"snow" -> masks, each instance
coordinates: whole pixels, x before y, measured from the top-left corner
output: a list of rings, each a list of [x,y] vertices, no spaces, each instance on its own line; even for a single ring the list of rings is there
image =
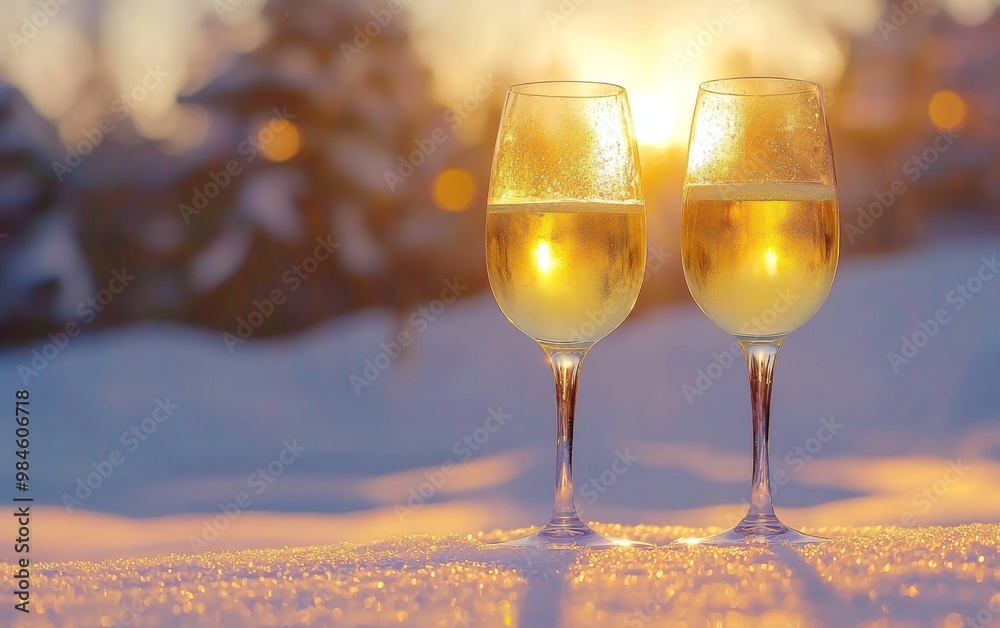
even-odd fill
[[[267,232],[287,242],[294,242],[300,239],[305,229],[301,215],[292,200],[300,196],[305,186],[305,177],[303,173],[292,169],[274,169],[257,173],[248,179],[245,185],[240,188],[238,206],[242,214],[251,222],[255,223]]]
[[[190,264],[190,280],[200,291],[208,291],[217,287],[238,272],[249,252],[252,244],[253,234],[251,227],[245,223],[232,223],[203,250],[199,252]]]
[[[953,527],[1000,517],[1000,431],[995,390],[1000,363],[1000,280],[972,280],[1000,248],[1000,240],[981,239],[926,247],[890,257],[845,259],[828,301],[816,317],[787,340],[777,361],[771,447],[777,512],[790,525],[847,536],[818,550],[782,551],[768,557],[767,577],[749,570],[753,557],[730,561],[695,549],[659,548],[622,571],[600,571],[625,557],[574,556],[539,585],[466,535],[542,523],[551,509],[554,435],[551,374],[540,350],[505,320],[488,293],[398,316],[383,311],[363,311],[287,339],[251,340],[228,349],[220,333],[155,323],[102,332],[89,328],[39,364],[45,343],[7,349],[0,356],[8,390],[24,387],[18,366],[45,367],[31,377],[34,560],[111,562],[51,564],[35,590],[56,625],[94,625],[94,618],[116,612],[118,597],[158,595],[141,622],[230,621],[248,610],[267,621],[327,625],[337,607],[354,623],[390,623],[398,612],[478,625],[498,622],[504,613],[540,613],[568,625],[603,614],[621,623],[639,600],[672,592],[656,616],[664,623],[731,611],[751,619],[805,626],[842,609],[849,624],[890,616],[901,625],[962,625],[956,618],[986,608],[998,589],[997,527]],[[750,421],[744,368],[724,357],[732,341],[690,304],[639,312],[596,347],[583,368],[577,426],[576,471],[578,502],[584,520],[623,523],[615,532],[664,543],[695,528],[730,525],[743,513],[749,479]],[[902,351],[904,335],[922,346],[895,371],[886,354]],[[396,359],[377,357],[404,330],[415,339]],[[358,579],[324,572],[360,552]],[[919,334],[939,309],[948,315],[925,344]],[[116,449],[125,460],[105,478],[95,475]],[[303,590],[323,604],[291,609]],[[165,567],[172,565],[177,578],[159,595]],[[459,590],[434,590],[432,582],[464,581]],[[100,483],[88,496],[74,494],[85,480]],[[611,463],[621,455],[633,461],[622,473]],[[702,371],[711,385],[692,398]],[[760,596],[747,599],[736,585],[755,587]],[[371,385],[356,386],[371,361]],[[63,506],[64,495],[81,499],[70,512]],[[237,595],[233,573],[248,574]],[[115,583],[107,595],[87,587]],[[648,282],[665,281],[667,272],[653,272]],[[9,461],[13,439],[0,439]],[[959,284],[978,289],[959,299]],[[449,614],[461,609],[474,614],[467,620]],[[6,545],[0,560],[17,558]],[[190,608],[179,596],[191,587]],[[241,495],[250,503],[232,510]]]
[[[0,318],[5,318],[30,299],[33,291],[48,282],[58,283],[56,314],[60,316],[75,316],[74,307],[88,296],[94,285],[94,281],[85,258],[84,252],[74,236],[76,228],[72,214],[63,208],[49,213],[35,222],[20,241],[12,238],[5,246],[4,256],[5,272],[0,278],[0,288],[6,296],[6,303],[0,304]]]
[[[292,626],[302,625],[581,626],[733,625],[802,626],[882,625],[886,621],[895,626],[986,626],[1000,614],[1000,525],[913,529],[841,528],[814,530],[834,536],[834,540],[809,548],[721,549],[667,544],[675,538],[704,532],[685,528],[600,526],[601,530],[661,544],[650,550],[620,549],[604,552],[542,552],[488,547],[470,535],[408,537],[360,545],[348,544],[132,559],[35,565],[33,615],[29,620],[7,604],[0,607],[0,620],[11,626],[178,626],[223,625]],[[2,565],[3,586],[14,587],[12,565]]]

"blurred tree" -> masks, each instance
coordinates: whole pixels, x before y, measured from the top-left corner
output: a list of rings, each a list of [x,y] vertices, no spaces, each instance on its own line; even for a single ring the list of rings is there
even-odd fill
[[[183,314],[189,319],[229,328],[276,288],[290,298],[264,324],[265,333],[315,322],[355,307],[394,304],[400,309],[432,296],[443,277],[431,272],[438,248],[456,226],[433,207],[431,193],[434,177],[448,162],[453,143],[437,141],[444,110],[428,102],[429,76],[411,48],[404,14],[372,9],[368,3],[315,0],[270,0],[263,10],[271,35],[258,49],[237,58],[231,68],[184,101],[206,107],[216,129],[226,129],[227,140],[212,140],[212,148],[192,163],[176,186],[179,211],[194,244],[190,275],[196,288],[205,293],[190,301]],[[314,265],[308,261],[322,241],[337,246],[330,259]]]
[[[480,245],[484,213],[442,210],[440,174],[451,168],[479,174],[460,208],[484,205],[485,189],[480,176],[488,170],[492,142],[466,142],[455,133],[455,116],[430,98],[430,76],[411,46],[406,13],[391,6],[374,10],[363,0],[269,0],[261,13],[270,33],[258,48],[233,58],[227,68],[194,93],[181,98],[182,116],[207,118],[207,131],[199,144],[178,152],[143,138],[130,119],[108,111],[103,119],[81,124],[111,129],[82,154],[68,155],[81,141],[71,140],[62,151],[55,132],[14,89],[0,90],[0,174],[9,182],[0,201],[0,230],[13,236],[0,244],[0,288],[5,296],[0,321],[13,337],[42,336],[67,321],[80,319],[75,306],[104,286],[114,272],[124,268],[138,278],[90,323],[96,326],[156,318],[206,325],[232,333],[246,320],[261,335],[299,328],[359,307],[394,306],[401,327],[419,304],[439,296],[446,280],[456,277],[472,291],[486,284]],[[47,250],[63,252],[55,272],[34,261],[30,277],[5,255],[20,250],[48,214],[64,242]],[[106,69],[99,59],[87,93],[107,91]],[[43,126],[46,138],[20,136],[20,128]],[[499,93],[485,105],[491,120],[497,118]],[[205,25],[208,32],[231,27],[214,19]],[[42,249],[34,245],[21,258],[39,255]]]
[[[0,293],[5,296],[0,302],[0,334],[6,338],[45,334],[57,322],[68,318],[90,282],[88,268],[75,236],[74,217],[59,187],[57,178],[50,165],[58,137],[53,126],[36,112],[18,89],[0,83]]]

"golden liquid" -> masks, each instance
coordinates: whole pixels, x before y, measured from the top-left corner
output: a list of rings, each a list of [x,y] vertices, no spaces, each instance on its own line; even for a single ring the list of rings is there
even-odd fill
[[[635,303],[643,278],[646,250],[644,205],[580,202],[553,202],[537,204],[490,205],[487,215],[487,265],[490,284],[500,308],[511,322],[527,335],[541,342],[563,344],[588,344],[596,342],[617,327],[626,317]]]
[[[691,294],[708,317],[723,329],[735,335],[753,337],[778,336],[790,333],[811,318],[823,303],[833,283],[839,256],[839,214],[835,191],[831,186],[807,185],[690,185],[685,188],[682,218],[682,248],[684,273]]]

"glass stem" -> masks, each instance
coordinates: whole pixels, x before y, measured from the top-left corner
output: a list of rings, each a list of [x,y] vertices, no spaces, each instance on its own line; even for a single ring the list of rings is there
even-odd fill
[[[774,366],[779,349],[783,339],[760,341],[739,339],[746,358],[751,396],[753,440],[753,470],[750,507],[744,521],[751,523],[757,521],[776,521],[771,498],[769,468],[769,420]]]
[[[557,347],[543,344],[542,346],[550,360],[555,378],[557,431],[556,452],[557,456],[555,494],[553,514],[548,526],[567,526],[579,522],[574,500],[573,473],[573,437],[578,380],[581,366],[589,347]]]

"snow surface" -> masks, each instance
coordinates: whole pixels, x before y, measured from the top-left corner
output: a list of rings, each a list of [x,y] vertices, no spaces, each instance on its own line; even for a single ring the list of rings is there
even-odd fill
[[[33,579],[34,615],[27,618],[7,604],[0,606],[0,620],[11,626],[380,626],[397,625],[440,626],[778,626],[986,626],[1000,620],[1000,525],[909,530],[865,528],[815,530],[836,537],[826,543],[802,549],[787,548],[718,549],[666,544],[677,537],[703,532],[679,527],[601,527],[602,531],[664,544],[651,550],[618,549],[605,552],[550,552],[488,547],[470,537],[408,537],[362,545],[344,544],[316,547],[132,559],[36,565]],[[0,581],[5,588],[14,586],[12,565],[0,565]]]

